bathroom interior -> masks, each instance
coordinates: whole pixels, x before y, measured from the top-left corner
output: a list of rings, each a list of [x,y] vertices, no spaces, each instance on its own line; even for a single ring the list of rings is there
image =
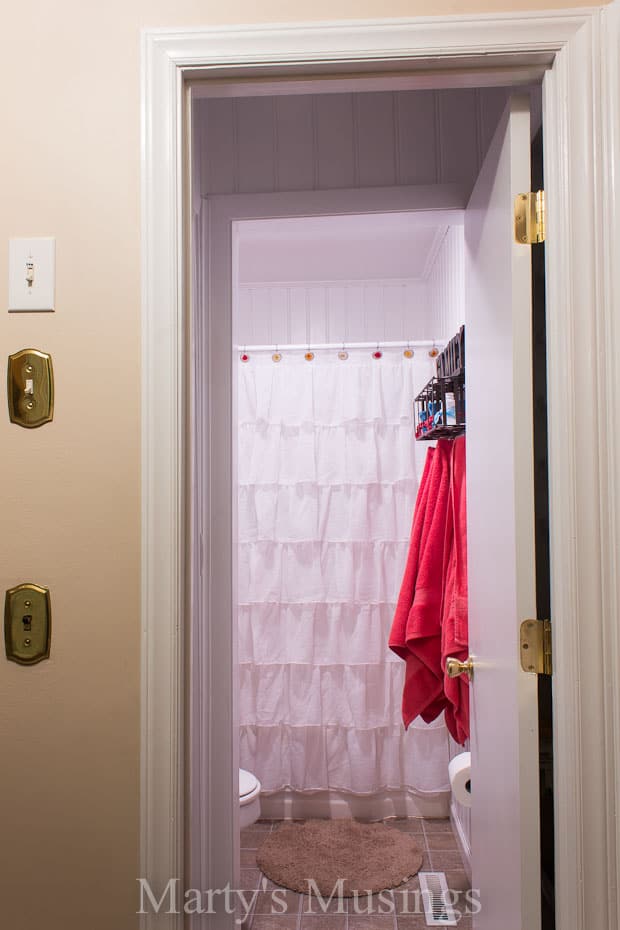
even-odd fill
[[[238,375],[238,633],[239,639],[241,876],[244,886],[261,880],[254,852],[274,823],[287,819],[352,818],[415,830],[425,854],[425,869],[450,873],[447,881],[466,889],[469,841],[468,807],[455,803],[452,811],[457,834],[450,827],[449,760],[464,750],[448,733],[442,713],[428,724],[418,717],[405,731],[401,711],[405,664],[387,645],[409,547],[414,506],[430,439],[415,439],[414,399],[435,376],[437,355],[463,326],[463,225],[458,213],[421,212],[247,221],[235,225],[238,278],[234,289],[235,357]]]
[[[427,514],[445,507],[452,513],[450,560],[460,564],[460,610],[467,620],[465,493],[459,519],[453,482],[465,489],[466,391],[465,247],[463,209],[509,93],[504,87],[486,89],[199,98],[194,103],[196,183],[195,222],[203,228],[210,198],[313,190],[333,192],[333,213],[281,216],[242,220],[232,223],[233,429],[236,469],[235,512],[239,794],[239,887],[257,892],[242,922],[246,930],[413,928],[427,925],[424,908],[413,913],[401,905],[403,891],[419,889],[422,876],[439,877],[463,905],[471,885],[471,804],[477,801],[470,777],[467,675],[462,674],[440,692],[424,694],[424,682],[399,648],[398,618],[412,608],[411,578],[418,497],[428,488]],[[419,866],[387,884],[372,885],[393,906],[366,912],[349,897],[318,911],[290,879],[269,864],[266,849],[284,826],[304,827],[319,822],[374,824],[406,834],[419,852]],[[428,192],[417,208],[367,212],[339,207],[341,191],[414,185]],[[447,657],[467,658],[463,635],[439,644],[432,659],[445,681]],[[471,908],[442,913],[432,924],[472,926]],[[439,449],[449,465],[440,491],[428,478]],[[286,906],[274,913],[272,891],[280,888]],[[538,88],[530,88],[535,126],[540,105]],[[447,586],[444,566],[438,611]],[[462,462],[455,480],[457,443]],[[445,206],[447,189],[456,206]]]

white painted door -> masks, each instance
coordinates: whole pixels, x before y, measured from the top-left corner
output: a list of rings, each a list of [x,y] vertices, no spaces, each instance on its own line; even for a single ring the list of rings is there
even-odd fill
[[[519,669],[519,627],[521,620],[535,616],[534,527],[531,341],[531,247],[514,243],[513,204],[516,194],[530,189],[530,122],[528,97],[512,97],[496,132],[471,197],[465,216],[467,359],[467,469],[470,651],[475,663],[471,692],[472,810],[471,830],[473,887],[480,889],[482,910],[474,919],[475,930],[538,930],[540,923],[537,677]]]

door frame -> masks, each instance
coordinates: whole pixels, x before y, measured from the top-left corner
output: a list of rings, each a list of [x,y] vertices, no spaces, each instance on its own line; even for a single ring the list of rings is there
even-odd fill
[[[218,627],[209,584],[224,567],[232,580],[231,521],[216,494],[223,470],[207,444],[202,451],[213,466],[204,499],[192,501],[194,481],[188,443],[193,404],[190,340],[189,284],[188,117],[186,85],[191,79],[294,65],[316,71],[320,62],[336,69],[354,61],[356,72],[378,61],[405,63],[429,87],[428,68],[440,58],[447,68],[484,69],[495,55],[512,55],[517,64],[545,52],[555,57],[544,81],[545,166],[548,208],[547,273],[551,583],[554,625],[554,717],[557,925],[565,930],[618,924],[620,826],[613,815],[620,806],[620,633],[615,627],[620,605],[620,365],[620,320],[617,313],[620,271],[614,261],[619,245],[619,196],[615,166],[620,163],[619,1],[604,7],[553,13],[145,31],[142,36],[142,412],[142,580],[141,875],[159,896],[172,877],[184,883],[186,822],[185,702],[194,656],[188,655],[186,615],[195,607],[188,571],[198,540],[191,515],[201,515],[207,609],[201,626],[208,645],[217,646]],[[211,691],[201,724],[206,735],[200,756],[191,762],[210,783],[205,846],[209,887],[221,887],[209,848],[215,843],[209,815],[234,802],[234,785],[220,779],[215,722],[233,694]],[[181,930],[183,901],[176,912],[141,915],[141,926]],[[232,862],[232,833],[217,844],[226,871]],[[206,362],[210,404],[216,403],[223,386],[211,382]],[[218,662],[217,648],[210,649],[212,669]]]

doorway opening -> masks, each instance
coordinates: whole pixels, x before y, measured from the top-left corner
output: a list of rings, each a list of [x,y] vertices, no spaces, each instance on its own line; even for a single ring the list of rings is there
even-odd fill
[[[436,231],[428,237],[433,258],[426,257],[424,264],[429,273],[450,230],[458,229],[495,126],[493,118],[483,116],[488,105],[498,121],[509,94],[504,87],[489,91],[445,92],[445,100],[436,92],[380,92],[317,95],[312,100],[288,96],[197,100],[195,109],[202,109],[202,122],[194,121],[194,138],[208,147],[196,155],[206,190],[200,204],[201,215],[195,220],[195,241],[206,243],[206,274],[198,278],[196,291],[208,299],[233,303],[239,298],[238,332],[220,343],[221,352],[229,354],[234,345],[230,395],[234,395],[237,366],[247,373],[256,361],[259,368],[283,371],[298,352],[298,362],[314,363],[324,347],[339,343],[343,352],[358,351],[344,331],[332,340],[328,312],[308,313],[313,300],[304,295],[304,315],[292,313],[293,285],[309,285],[300,278],[299,248],[295,254],[295,241],[316,243],[304,252],[306,276],[309,256],[317,256],[320,242],[332,264],[331,278],[323,277],[321,284],[334,283],[334,260],[342,271],[343,259],[337,260],[326,226],[319,228],[328,217],[340,224],[341,243],[345,221],[351,224],[356,216],[373,217],[371,243],[381,217],[393,216],[402,222],[412,215]],[[453,333],[443,320],[435,333],[415,322],[411,313],[409,327],[417,330],[418,339],[402,326],[403,341],[423,350],[423,334],[440,348]],[[239,726],[246,728],[246,746],[258,740],[260,726],[240,719],[245,710],[236,692],[229,723],[235,733]],[[385,354],[396,339],[378,339],[368,331],[369,316],[362,301],[365,330],[356,338],[360,343],[375,342],[375,350]],[[370,126],[386,125],[385,109],[399,128],[374,139],[370,131],[364,147],[364,113]],[[452,811],[460,843],[466,852],[470,834],[466,812]],[[260,682],[251,690],[252,662],[248,662],[244,697],[259,696]],[[234,848],[238,848],[237,809],[223,813],[232,826]],[[279,810],[290,815],[297,800],[290,795],[268,803],[281,803]],[[268,224],[278,224],[276,263],[266,228]],[[245,616],[246,646],[261,618]],[[234,624],[229,636],[233,655],[243,647]],[[413,140],[434,138],[434,143],[421,155]],[[441,285],[446,293],[450,274],[458,280],[454,263],[446,271]],[[414,184],[396,183],[408,171],[417,171]],[[389,249],[389,235],[385,235],[386,256],[396,264],[396,248]],[[412,167],[401,156],[414,151],[420,158]],[[364,263],[362,248],[348,251],[359,265]],[[232,773],[238,769],[238,748],[232,746]],[[420,122],[432,120],[433,132],[420,132]],[[447,318],[459,316],[453,299]],[[257,604],[241,600],[239,613]],[[309,143],[300,145],[300,127],[306,134]],[[538,87],[530,94],[540,109]],[[319,803],[333,804],[333,798],[314,798]],[[245,294],[245,311],[241,310],[240,290]],[[273,748],[273,732],[268,741],[267,756]],[[321,137],[327,149],[321,162]],[[342,122],[343,113],[351,114],[348,124]],[[242,862],[243,853],[234,855],[236,863]],[[316,226],[314,241],[308,224]],[[346,186],[349,176],[358,186]],[[236,553],[235,532],[230,545]],[[254,233],[254,252],[248,247]],[[276,138],[279,160],[274,161]],[[242,282],[235,295],[234,281]],[[261,285],[270,297],[260,296]],[[412,250],[418,260],[422,249]],[[418,122],[412,129],[412,113]],[[361,153],[371,156],[366,164]],[[444,803],[449,800],[444,784]],[[384,318],[384,335],[389,331]],[[322,324],[325,336],[318,336]]]

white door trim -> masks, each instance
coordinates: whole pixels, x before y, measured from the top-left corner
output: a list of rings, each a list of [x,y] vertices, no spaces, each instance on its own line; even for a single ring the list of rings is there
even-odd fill
[[[410,60],[412,68],[437,55],[483,64],[490,54],[556,52],[555,65],[545,78],[544,109],[549,216],[547,254],[551,502],[552,598],[555,636],[557,924],[564,930],[617,925],[618,830],[614,815],[620,802],[620,688],[615,673],[620,663],[620,641],[615,625],[620,599],[616,564],[620,543],[620,439],[620,374],[615,363],[620,347],[620,324],[615,317],[618,296],[618,192],[614,166],[620,163],[618,76],[618,2],[607,7],[556,13],[186,30],[148,30],[143,33],[142,140],[143,253],[142,694],[141,874],[156,891],[184,873],[184,701],[186,675],[183,645],[187,564],[184,545],[189,484],[186,467],[188,313],[186,309],[183,165],[184,80],[201,72],[286,62],[363,62],[369,59]],[[211,574],[216,550],[222,566],[231,565],[231,521],[218,527],[226,544],[207,548],[205,579]],[[143,927],[181,928],[183,916],[161,912],[141,919]],[[219,709],[230,705],[231,694],[218,693],[205,709],[204,728],[209,735]],[[217,788],[217,748],[209,738],[199,764],[212,774]],[[200,511],[213,521],[218,490],[215,472]],[[210,610],[202,620],[207,639],[218,633]],[[223,862],[233,855],[224,836]]]

